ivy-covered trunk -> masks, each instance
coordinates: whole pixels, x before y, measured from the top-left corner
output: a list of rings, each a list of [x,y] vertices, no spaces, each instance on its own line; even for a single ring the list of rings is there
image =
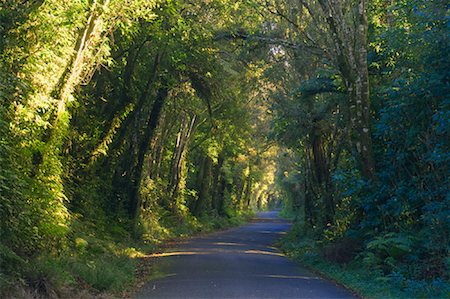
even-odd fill
[[[212,188],[213,186],[212,195],[212,209],[218,213],[219,215],[220,211],[220,206],[221,196],[220,192],[221,188],[221,179],[223,175],[221,172],[222,172],[222,167],[224,162],[224,158],[221,152],[218,156],[218,159],[217,163],[214,168],[213,173],[213,179]]]
[[[244,207],[245,209],[249,209],[250,208],[251,200],[251,194],[253,185],[252,170],[252,166],[249,162],[249,173],[246,178],[246,180],[244,192],[244,201],[245,205]]]
[[[211,158],[207,155],[205,155],[202,160],[201,168],[199,174],[199,189],[198,198],[196,202],[195,201],[195,206],[193,212],[194,215],[198,216],[202,213],[211,211],[212,204],[211,199],[211,191],[212,175],[213,162]]]
[[[176,215],[178,214],[179,198],[179,193],[182,181],[184,179],[183,170],[183,166],[185,162],[185,157],[187,152],[191,137],[195,129],[197,119],[196,115],[190,115],[183,114],[181,117],[180,128],[176,138],[175,146],[172,154],[171,165],[169,175],[169,182],[167,187],[169,198],[168,197],[169,202],[167,203],[170,208]]]
[[[358,0],[353,6],[345,7],[347,4],[342,1],[319,0],[319,3],[324,13],[330,32],[335,62],[337,67],[340,72],[345,86],[347,90],[350,122],[351,130],[351,141],[356,153],[359,169],[364,178],[369,179],[374,179],[375,173],[370,122],[370,107],[368,66],[367,57],[367,32],[368,28],[367,13],[367,0]],[[346,12],[347,9],[353,11],[353,15]],[[350,17],[355,20],[349,22]]]
[[[140,205],[140,199],[139,190],[145,156],[147,153],[150,146],[150,142],[153,137],[160,118],[162,108],[167,97],[169,87],[165,84],[168,84],[163,80],[162,84],[158,91],[145,127],[145,131],[143,136],[139,143],[138,153],[136,166],[132,169],[131,176],[132,189],[131,190],[128,212],[129,212],[130,219],[136,219],[138,216]]]
[[[367,0],[358,1],[356,18],[357,26],[355,33],[354,62],[351,54],[349,57],[352,64],[352,76],[348,87],[350,99],[350,117],[352,126],[353,144],[358,154],[359,166],[363,176],[367,179],[374,179],[375,175],[375,168],[373,154],[370,121],[371,121],[368,66],[367,57],[367,32],[368,28],[367,13]]]

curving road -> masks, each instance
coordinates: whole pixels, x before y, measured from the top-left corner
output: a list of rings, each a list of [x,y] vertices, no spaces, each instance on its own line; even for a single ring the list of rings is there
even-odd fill
[[[336,285],[315,275],[291,261],[277,251],[272,245],[277,239],[289,229],[290,224],[278,218],[276,212],[258,213],[258,218],[251,223],[238,228],[194,239],[164,253],[151,255],[146,258],[155,259],[154,274],[151,280],[141,288],[136,298],[270,298],[357,298],[343,288]]]

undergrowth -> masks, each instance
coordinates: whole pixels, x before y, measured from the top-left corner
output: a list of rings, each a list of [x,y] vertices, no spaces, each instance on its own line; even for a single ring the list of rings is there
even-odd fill
[[[409,278],[398,272],[385,273],[380,269],[369,267],[364,259],[367,255],[367,248],[361,247],[353,247],[355,242],[347,240],[343,250],[339,248],[333,248],[334,255],[330,256],[330,246],[325,243],[313,232],[306,230],[299,224],[295,224],[290,232],[280,241],[278,245],[289,257],[326,277],[335,281],[352,290],[364,298],[378,298],[382,299],[391,298],[450,298],[450,283],[444,279],[438,278],[431,280],[417,280]]]
[[[120,227],[107,227],[107,221],[101,224],[77,220],[73,222],[72,229],[66,244],[57,252],[50,252],[26,259],[19,256],[6,246],[0,245],[0,298],[91,298],[101,296],[105,298],[115,297],[131,289],[136,281],[137,267],[137,258],[157,250],[159,245],[170,239],[181,238],[198,234],[240,225],[252,216],[252,212],[240,212],[226,217],[219,217],[205,216],[198,219],[193,217],[183,223],[165,222],[166,227],[159,227],[166,232],[159,239],[133,240],[128,232]]]

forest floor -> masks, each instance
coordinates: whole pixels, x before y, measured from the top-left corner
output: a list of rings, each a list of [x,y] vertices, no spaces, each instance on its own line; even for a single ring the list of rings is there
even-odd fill
[[[277,217],[277,212],[264,212],[258,214],[256,219],[241,227],[199,237],[183,242],[175,243],[172,248],[167,248],[159,253],[153,253],[141,258],[143,262],[141,287],[133,297],[138,298],[304,298],[358,298],[350,292],[334,283],[320,277],[292,262],[272,246],[278,239],[288,231],[291,225],[288,221],[282,220]],[[145,265],[152,270],[147,272]]]

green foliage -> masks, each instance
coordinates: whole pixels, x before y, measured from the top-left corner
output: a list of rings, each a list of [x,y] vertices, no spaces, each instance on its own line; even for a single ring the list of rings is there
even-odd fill
[[[21,276],[20,270],[18,269],[23,269],[26,265],[26,261],[9,248],[5,246],[0,244],[0,270],[1,268],[0,277],[0,294],[5,290],[11,287],[15,282],[14,280]]]
[[[328,278],[336,281],[363,297],[372,298],[444,298],[448,297],[450,284],[446,281],[440,278],[429,281],[409,279],[404,276],[399,272],[393,272],[387,276],[376,266],[372,265],[362,267],[364,259],[365,263],[371,254],[367,254],[364,258],[360,255],[348,263],[341,264],[334,261],[330,261],[327,257],[327,246],[317,240],[317,236],[312,235],[310,230],[296,223],[293,228],[278,244],[280,248],[295,260]],[[396,248],[401,247],[403,250],[409,247],[410,241],[398,236],[390,235],[383,241],[381,237],[374,241],[371,246],[373,250],[379,250],[385,254],[385,249],[392,245]]]
[[[98,254],[97,253],[95,259],[89,259],[70,261],[72,260],[64,261],[62,267],[65,269],[70,269],[71,275],[78,277],[94,288],[101,291],[107,290],[114,291],[119,291],[130,284],[134,279],[135,264],[133,260],[126,256],[106,256],[98,258]],[[56,265],[53,260],[53,265]]]
[[[116,249],[114,244],[92,239],[88,247],[83,250],[75,252],[65,252],[61,257],[47,256],[42,256],[34,260],[30,263],[25,271],[24,275],[26,283],[32,287],[37,289],[41,286],[45,286],[43,293],[48,296],[53,292],[66,287],[76,287],[80,282],[101,291],[120,291],[129,285],[134,281],[135,262],[131,257],[124,254],[115,254],[110,251]],[[109,248],[103,247],[107,244]]]
[[[363,260],[367,267],[369,267],[380,270],[384,273],[388,274],[399,270],[399,266],[402,261],[405,261],[407,256],[410,255],[417,246],[413,238],[402,234],[389,233],[382,236],[378,236],[367,244],[366,249],[365,256]]]

